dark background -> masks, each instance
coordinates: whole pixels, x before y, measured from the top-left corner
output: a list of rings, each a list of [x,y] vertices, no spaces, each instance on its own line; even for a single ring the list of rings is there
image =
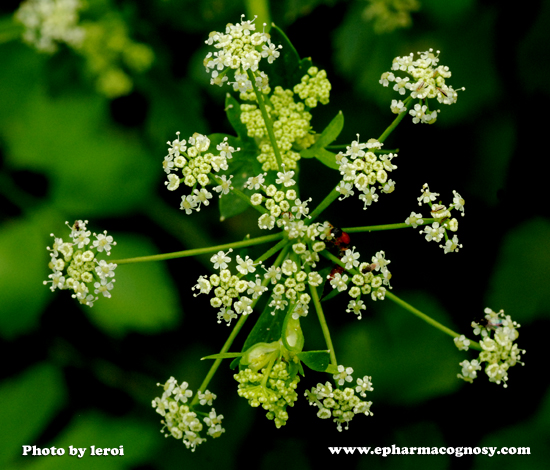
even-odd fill
[[[546,158],[550,2],[536,1],[512,8],[496,1],[422,0],[409,28],[378,35],[362,15],[366,1],[278,1],[271,4],[272,20],[284,29],[300,54],[327,71],[332,86],[331,103],[314,109],[313,127],[319,131],[342,109],[347,124],[336,143],[349,144],[359,132],[363,141],[380,135],[393,118],[388,105],[398,95],[377,83],[395,56],[434,48],[453,74],[449,84],[467,87],[453,107],[444,107],[435,125],[414,125],[407,117],[386,142],[386,148],[399,148],[395,191],[364,212],[360,201],[350,199],[334,205],[323,215],[335,225],[343,227],[403,222],[410,212],[420,210],[415,199],[425,181],[448,205],[454,188],[466,199],[465,216],[459,220],[460,253],[448,254],[411,229],[352,235],[352,242],[365,258],[383,249],[391,262],[393,292],[448,326],[471,337],[470,323],[487,308],[503,309],[522,325],[518,345],[526,349],[525,366],[511,369],[508,389],[489,382],[483,374],[471,385],[456,379],[460,362],[476,355],[457,351],[450,339],[389,302],[369,302],[366,316],[359,322],[345,312],[345,300],[337,298],[325,304],[339,362],[355,368],[355,376],[373,376],[373,418],[357,417],[342,434],[330,421],[320,421],[302,396],[305,389],[329,378],[309,370],[300,384],[299,399],[286,426],[279,430],[237,395],[232,371],[222,366],[208,389],[217,394],[216,411],[224,415],[225,435],[200,446],[194,454],[159,433],[160,419],[149,404],[162,390],[154,385],[173,375],[196,391],[210,365],[199,358],[218,351],[230,330],[217,322],[206,296],[193,297],[191,287],[210,267],[208,257],[119,266],[112,300],[99,300],[93,308],[81,307],[65,292],[52,294],[41,282],[47,278],[49,233],[68,238],[65,220],[89,219],[92,231],[109,230],[118,242],[112,258],[148,255],[228,242],[260,234],[253,211],[219,223],[216,206],[187,217],[178,210],[180,195],[166,192],[161,164],[167,142],[179,130],[184,139],[195,133],[232,132],[223,112],[224,91],[210,86],[202,64],[208,32],[238,21],[246,6],[230,0],[100,1],[103,11],[116,11],[127,21],[129,36],[152,47],[156,59],[148,72],[132,75],[133,92],[111,100],[98,93],[80,55],[63,46],[54,56],[43,55],[17,40],[0,43],[0,349],[3,361],[0,370],[0,461],[3,468],[105,468],[144,469],[191,468],[313,468],[330,463],[348,468],[543,468],[549,457],[550,407],[545,347],[549,313],[550,231]],[[532,456],[428,457],[330,456],[326,446],[392,446],[528,446]],[[42,446],[125,447],[125,457],[85,458],[20,457],[22,444]],[[308,160],[301,163],[302,194],[318,203],[336,183],[339,175]],[[324,348],[313,315],[303,322],[307,350]],[[4,2],[0,8],[3,20],[8,23],[19,2]],[[248,331],[242,331],[233,349],[238,351]]]

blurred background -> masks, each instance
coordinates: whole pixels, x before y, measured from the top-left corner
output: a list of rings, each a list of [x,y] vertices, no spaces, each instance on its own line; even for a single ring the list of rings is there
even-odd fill
[[[333,463],[350,469],[461,468],[545,468],[550,457],[550,400],[545,328],[550,327],[550,231],[547,170],[543,168],[547,131],[550,2],[538,0],[514,8],[493,0],[285,0],[266,2],[227,0],[88,0],[80,18],[90,41],[79,51],[62,43],[55,51],[40,52],[20,40],[21,30],[12,19],[21,2],[7,0],[0,4],[0,424],[0,467],[7,469],[80,468],[124,469],[213,468],[308,469]],[[219,350],[230,330],[218,323],[206,297],[193,298],[191,289],[199,275],[209,271],[208,257],[119,266],[111,300],[100,299],[92,309],[80,306],[67,292],[52,292],[41,282],[47,278],[51,232],[68,239],[65,221],[88,218],[91,231],[108,230],[118,243],[111,258],[142,256],[234,241],[259,234],[254,213],[247,212],[220,223],[216,206],[187,217],[178,210],[180,195],[166,192],[161,164],[168,139],[215,132],[233,133],[223,111],[225,90],[210,86],[202,62],[208,50],[204,42],[210,31],[223,31],[227,22],[238,22],[241,14],[258,15],[257,26],[269,16],[288,36],[300,54],[327,71],[332,86],[331,103],[314,109],[312,125],[318,132],[342,109],[347,124],[336,143],[349,144],[359,132],[363,141],[380,135],[393,119],[388,104],[398,96],[377,82],[394,57],[431,48],[441,51],[440,63],[451,67],[453,88],[466,87],[453,107],[444,107],[435,125],[414,125],[407,117],[386,142],[386,148],[399,148],[395,191],[364,212],[360,202],[349,199],[330,208],[324,216],[341,227],[402,222],[418,208],[416,198],[425,181],[450,204],[454,188],[466,199],[465,216],[459,220],[460,253],[447,255],[412,229],[352,235],[352,242],[365,257],[384,249],[391,264],[393,292],[448,326],[471,337],[470,321],[481,316],[485,307],[504,311],[521,324],[518,345],[526,349],[525,366],[511,369],[508,389],[488,382],[482,374],[471,385],[456,379],[460,362],[476,355],[457,351],[452,340],[388,301],[371,303],[362,321],[345,312],[345,300],[337,297],[325,304],[339,362],[373,378],[373,417],[356,417],[348,430],[338,434],[334,423],[319,420],[303,397],[304,390],[329,377],[309,371],[300,384],[300,397],[285,428],[278,429],[237,395],[232,371],[222,365],[209,388],[218,395],[215,410],[224,415],[225,434],[190,453],[180,441],[162,438],[160,420],[150,403],[161,391],[155,384],[173,376],[197,389],[211,364],[198,359]],[[330,455],[327,446],[528,446],[531,456],[435,456],[397,457]],[[21,457],[21,445],[124,447],[125,457]],[[318,203],[339,180],[336,173],[304,159],[301,174],[303,194]],[[302,322],[308,350],[324,348],[313,316]],[[251,324],[241,332],[232,350],[239,350]]]

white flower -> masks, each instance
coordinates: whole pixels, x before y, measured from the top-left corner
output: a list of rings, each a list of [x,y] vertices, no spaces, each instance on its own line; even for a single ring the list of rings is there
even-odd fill
[[[220,251],[216,254],[212,256],[210,260],[214,265],[214,269],[218,269],[223,270],[227,268],[229,262],[231,262],[231,258],[226,255],[234,250],[230,249],[229,249],[227,253]]]
[[[238,265],[237,270],[244,275],[254,272],[257,269],[254,267],[254,263],[253,260],[248,257],[250,256],[248,256],[243,260],[238,254],[236,260]]]
[[[222,194],[228,194],[231,189],[232,189],[231,182],[233,175],[229,176],[229,180],[226,180],[226,175],[222,175],[221,178],[221,184],[213,188],[214,191],[218,192],[220,197],[221,197]]]
[[[330,279],[330,283],[333,289],[337,289],[340,293],[341,292],[347,289],[347,285],[346,283],[348,279],[348,277],[345,273],[343,276],[339,273],[337,273],[333,275],[332,279]]]
[[[102,279],[101,282],[95,282],[94,284],[95,290],[94,292],[96,295],[100,293],[105,297],[110,298],[112,293],[108,292],[113,289],[115,280],[114,279],[110,282],[107,282],[107,279]]]
[[[419,225],[423,224],[424,222],[422,218],[422,214],[418,213],[411,212],[410,216],[405,220],[405,224],[412,225],[413,228],[415,228]]]
[[[422,195],[418,198],[416,199],[419,201],[419,205],[422,205],[422,202],[426,204],[435,201],[436,199],[439,195],[439,193],[431,193],[427,184],[424,184],[422,190],[421,188]]]
[[[341,261],[346,264],[345,268],[346,270],[350,270],[359,265],[359,261],[356,261],[359,259],[360,255],[359,253],[354,252],[355,248],[354,246],[352,250],[348,249],[345,252],[344,256],[342,256]]]
[[[295,184],[295,182],[292,178],[296,172],[292,171],[284,171],[282,172],[278,172],[277,175],[276,183],[279,184],[283,184],[286,188]]]
[[[440,242],[443,237],[445,233],[444,227],[440,226],[438,222],[434,222],[431,226],[426,226],[423,231],[421,229],[420,233],[426,233],[425,237],[427,241],[431,241]]]
[[[333,375],[334,380],[340,385],[344,385],[345,382],[351,382],[353,379],[351,375],[353,373],[353,369],[350,367],[346,368],[342,365],[338,365],[338,373]]]
[[[191,214],[195,209],[197,210],[198,203],[193,195],[189,195],[185,196],[182,196],[182,200],[180,205],[180,209],[185,211],[187,215]]]
[[[359,195],[359,199],[363,201],[364,203],[364,209],[366,210],[368,206],[370,206],[373,202],[377,202],[379,197],[376,193],[376,189],[373,185],[371,188],[367,189],[363,193]]]
[[[461,215],[464,216],[464,206],[465,202],[463,198],[454,190],[453,191],[453,196],[454,194],[453,203],[454,208],[460,211],[461,211]]]
[[[342,180],[335,189],[342,195],[337,199],[342,200],[354,194],[353,187],[351,183],[347,183],[343,180]]]
[[[458,249],[463,247],[463,245],[458,243],[458,240],[457,235],[454,235],[452,239],[448,239],[445,244],[446,245],[440,245],[440,247],[444,249],[444,253],[454,252],[458,251]]]
[[[345,311],[349,313],[352,312],[358,316],[358,320],[362,318],[362,310],[366,310],[366,306],[362,300],[351,300],[348,304],[347,310]]]
[[[93,241],[93,246],[96,247],[98,252],[104,251],[108,254],[110,254],[111,247],[117,244],[113,241],[113,237],[107,235],[107,230],[102,234],[93,234],[98,239]]]
[[[244,186],[246,188],[253,190],[258,190],[262,187],[265,181],[265,178],[266,174],[264,173],[254,177],[249,177],[247,181]]]
[[[175,174],[168,174],[168,181],[165,182],[165,185],[167,185],[167,189],[171,191],[175,190],[179,187],[180,183],[180,178]]]

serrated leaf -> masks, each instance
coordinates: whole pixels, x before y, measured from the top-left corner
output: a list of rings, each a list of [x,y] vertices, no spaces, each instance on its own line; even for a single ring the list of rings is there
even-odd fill
[[[297,354],[298,357],[306,366],[315,371],[322,372],[326,371],[330,363],[330,355],[328,351],[308,351],[306,352],[302,352]]]
[[[83,307],[87,315],[100,327],[116,337],[131,331],[138,331],[148,333],[154,333],[174,327],[178,323],[180,316],[179,304],[175,287],[164,263],[150,263],[120,264],[116,270],[116,282],[110,299],[101,298],[95,302],[93,308]],[[114,234],[117,245],[113,249],[111,257],[119,259],[157,254],[158,250],[147,240],[137,236],[119,235]]]
[[[63,385],[63,378],[59,370],[48,363],[42,363],[28,369],[22,374],[4,381],[0,387],[0,434],[2,438],[2,452],[0,452],[0,467],[5,468],[10,459],[21,456],[22,445],[32,444],[42,432],[58,410],[62,407],[65,400],[65,391]]]

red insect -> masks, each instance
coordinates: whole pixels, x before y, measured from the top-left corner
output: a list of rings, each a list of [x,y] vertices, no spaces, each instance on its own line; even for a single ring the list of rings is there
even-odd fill
[[[338,228],[331,225],[330,233],[333,237],[331,241],[334,246],[338,247],[341,251],[346,249],[350,242],[350,235]]]

